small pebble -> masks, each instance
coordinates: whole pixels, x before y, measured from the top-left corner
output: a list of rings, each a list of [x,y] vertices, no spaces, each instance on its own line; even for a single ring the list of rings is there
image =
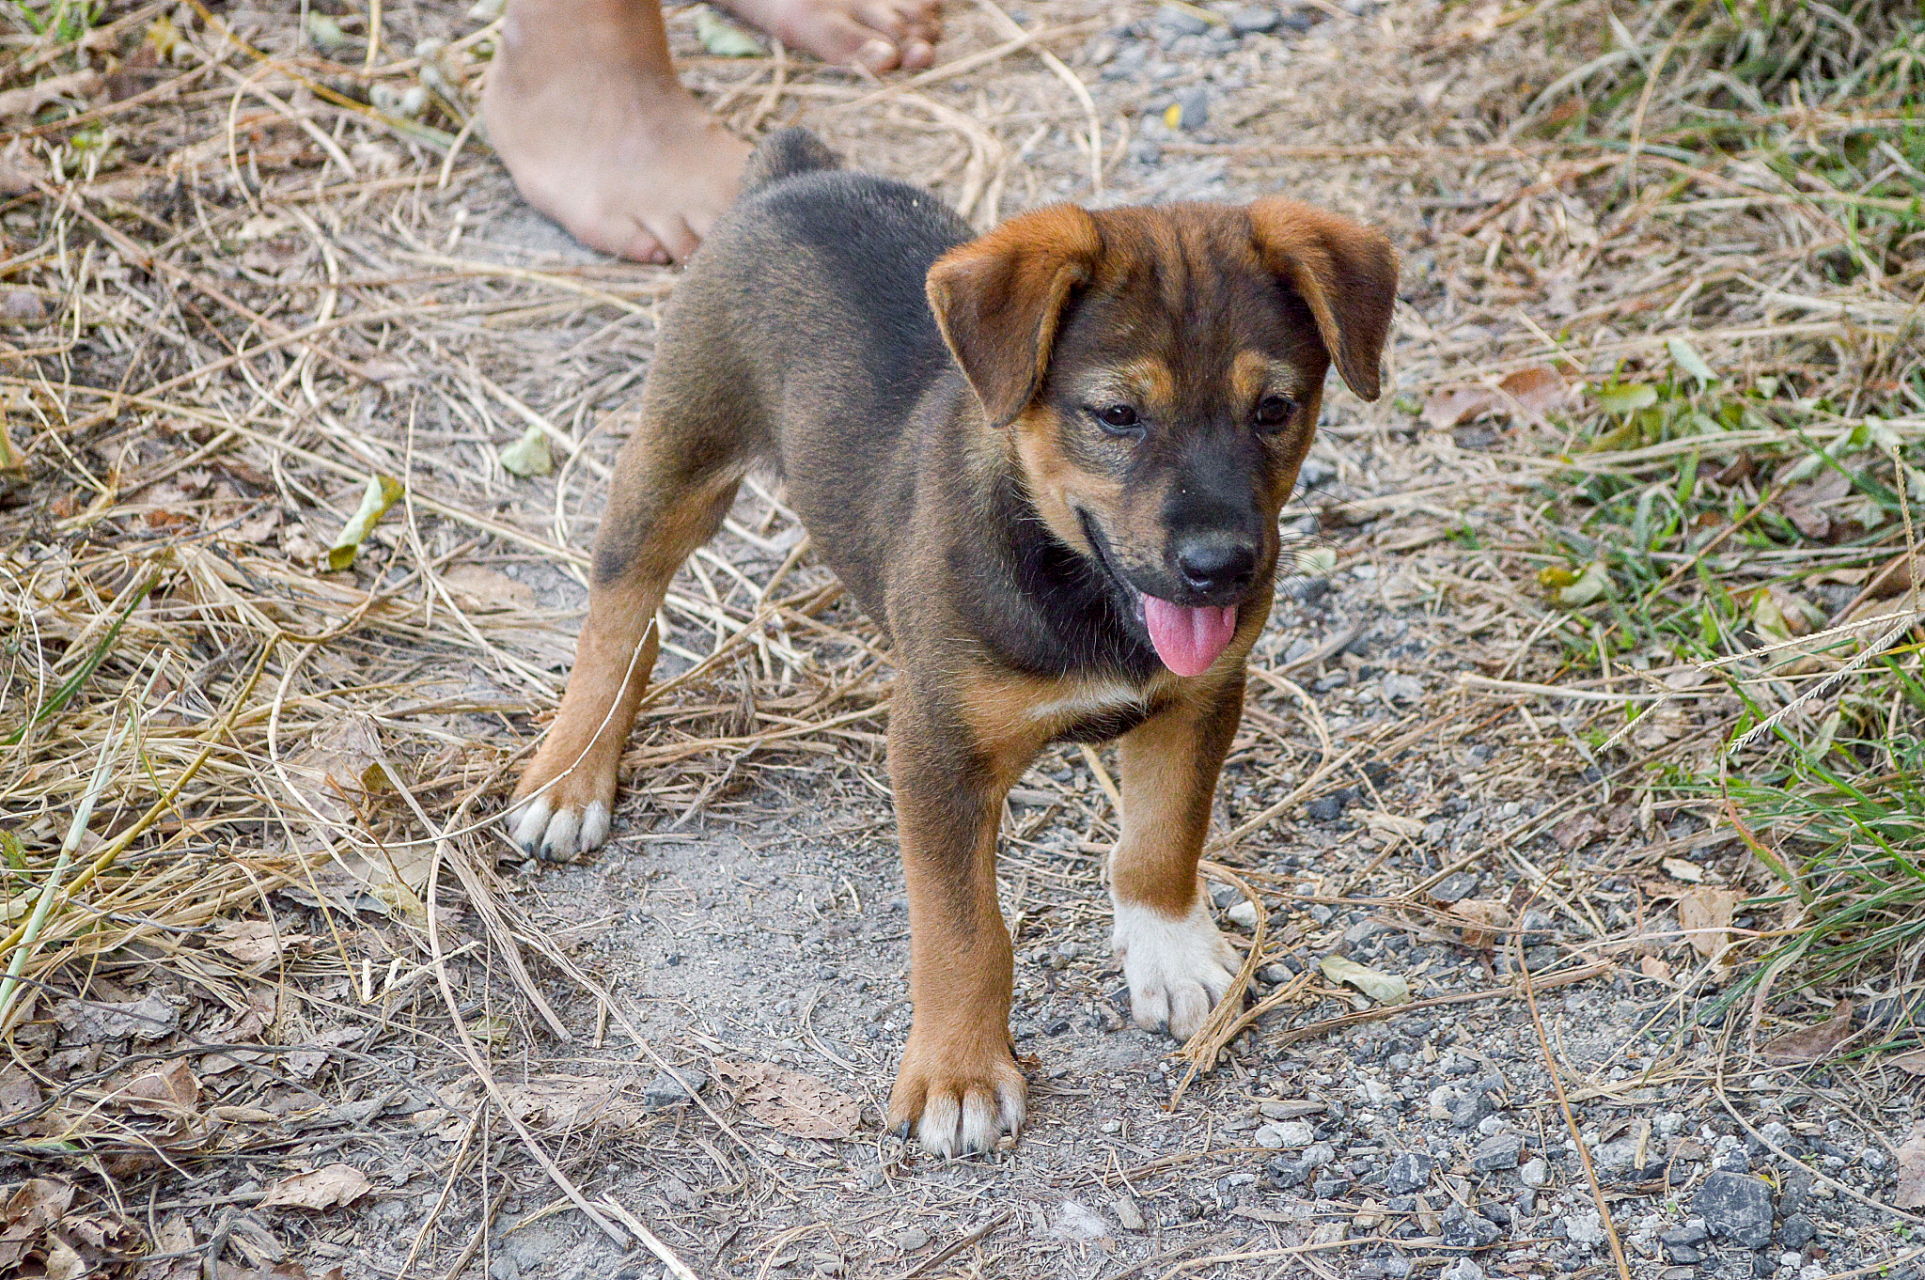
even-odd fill
[[[901,1235],[898,1241],[899,1246],[904,1253],[911,1253],[926,1247],[931,1240],[928,1232],[919,1227],[912,1227]]]
[[[1549,1170],[1547,1162],[1542,1157],[1534,1157],[1522,1165],[1518,1172],[1519,1179],[1525,1186],[1535,1188],[1545,1186],[1549,1180]]]

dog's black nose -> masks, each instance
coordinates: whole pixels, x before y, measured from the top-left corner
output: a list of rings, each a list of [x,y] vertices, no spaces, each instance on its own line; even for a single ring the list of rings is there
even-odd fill
[[[1254,575],[1257,559],[1256,548],[1241,538],[1216,533],[1187,537],[1176,546],[1175,565],[1186,585],[1200,593],[1216,595],[1247,587]]]

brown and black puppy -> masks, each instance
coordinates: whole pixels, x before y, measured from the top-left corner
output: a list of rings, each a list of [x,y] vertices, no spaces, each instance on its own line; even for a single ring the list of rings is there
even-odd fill
[[[1005,794],[1045,743],[1119,740],[1123,832],[1109,863],[1115,934],[1138,1024],[1189,1036],[1232,984],[1239,958],[1217,931],[1196,873],[1219,769],[1240,718],[1245,659],[1270,610],[1280,511],[1311,441],[1330,363],[1359,395],[1374,399],[1396,283],[1395,255],[1380,235],[1288,200],[1095,211],[1061,205],[1020,216],[979,239],[923,190],[844,170],[809,134],[792,129],[763,144],[736,207],[717,225],[677,288],[643,396],[641,424],[622,452],[594,558],[589,614],[560,713],[517,790],[509,822],[515,841],[548,858],[570,858],[606,838],[621,753],[658,650],[653,622],[675,571],[717,529],[749,467],[773,461],[816,545],[863,607],[890,633],[899,671],[889,710],[889,757],[911,915],[913,1024],[891,1102],[891,1119],[939,1154],[988,1149],[1023,1122],[1026,1090],[1008,1039],[1013,953],[996,895],[996,840]]]

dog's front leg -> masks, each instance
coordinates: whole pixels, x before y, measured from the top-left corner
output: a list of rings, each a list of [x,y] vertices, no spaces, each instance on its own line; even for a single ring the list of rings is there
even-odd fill
[[[924,1148],[940,1156],[991,1150],[1003,1132],[1017,1133],[1025,1115],[1025,1082],[1011,1054],[1008,1026],[1013,977],[1012,946],[996,895],[995,864],[998,821],[1005,794],[1023,762],[1005,761],[979,746],[941,698],[919,692],[905,676],[891,697],[889,756],[910,911],[912,1027],[890,1103],[890,1125],[906,1135],[912,1125]]]
[[[1216,782],[1241,716],[1243,679],[1240,672],[1224,685],[1181,700],[1118,740],[1122,798],[1122,832],[1110,862],[1111,893],[1115,911],[1113,945],[1130,987],[1134,1019],[1140,1026],[1186,1039],[1203,1025],[1218,1000],[1230,989],[1241,961],[1217,929],[1197,869],[1208,827]]]

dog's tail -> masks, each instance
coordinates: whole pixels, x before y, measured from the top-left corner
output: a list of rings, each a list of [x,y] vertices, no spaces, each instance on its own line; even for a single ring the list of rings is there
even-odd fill
[[[788,127],[768,136],[761,141],[748,160],[741,184],[743,194],[751,193],[779,180],[813,171],[841,168],[841,159],[809,131],[800,127]]]

